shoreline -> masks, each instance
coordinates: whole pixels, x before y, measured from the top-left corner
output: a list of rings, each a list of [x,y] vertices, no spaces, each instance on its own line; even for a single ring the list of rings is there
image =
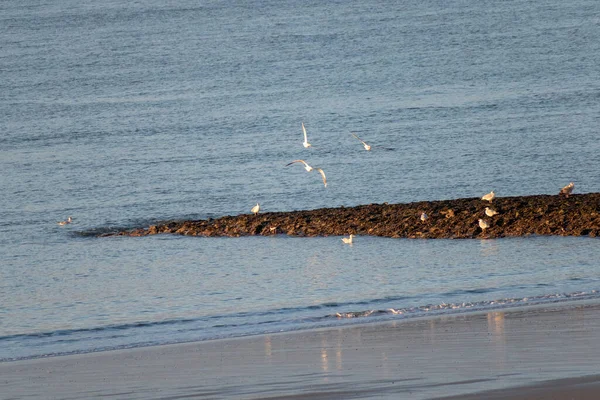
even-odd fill
[[[559,293],[535,297],[498,299],[490,301],[457,303],[430,304],[405,308],[372,309],[363,311],[329,314],[323,318],[329,317],[331,321],[320,324],[307,326],[303,325],[292,327],[271,329],[264,331],[257,331],[221,336],[209,336],[188,340],[176,340],[152,343],[129,343],[112,347],[105,347],[85,349],[55,353],[44,353],[13,358],[0,358],[0,364],[5,363],[73,356],[115,351],[123,351],[163,346],[208,342],[219,340],[231,340],[249,338],[265,335],[290,334],[326,329],[335,329],[356,326],[391,323],[407,323],[420,320],[485,314],[493,312],[509,312],[523,310],[533,310],[542,308],[561,307],[600,303],[600,298],[596,289],[588,292]],[[109,330],[115,327],[100,328]],[[50,333],[42,332],[42,336]]]
[[[314,399],[375,397],[380,398],[441,398],[493,391],[495,398],[515,398],[530,386],[535,391],[548,389],[553,392],[590,379],[596,395],[600,394],[600,384],[594,385],[594,376],[600,369],[600,351],[594,343],[600,332],[600,302],[583,300],[575,303],[520,307],[508,310],[427,317],[409,320],[358,324],[349,326],[138,348],[0,363],[4,395],[14,399],[30,397],[85,398],[107,395],[116,398],[166,398],[207,396],[211,398],[281,398]]]
[[[167,223],[103,234],[98,236],[143,236],[168,233],[182,235],[209,237],[219,236],[232,237],[257,235],[264,236],[283,235],[304,237],[319,236],[365,235],[398,238],[450,238],[454,239],[469,238],[494,238],[536,235],[585,236],[595,237],[600,235],[600,193],[565,195],[538,195],[494,198],[491,202],[476,198],[466,198],[453,200],[425,201],[402,204],[373,204],[357,206],[283,212],[266,212],[255,215],[245,214],[202,220],[172,221]],[[490,217],[485,214],[486,206],[491,208],[499,214]],[[482,229],[479,224],[480,219],[486,221],[489,227]],[[427,216],[425,220],[420,220],[423,213]]]

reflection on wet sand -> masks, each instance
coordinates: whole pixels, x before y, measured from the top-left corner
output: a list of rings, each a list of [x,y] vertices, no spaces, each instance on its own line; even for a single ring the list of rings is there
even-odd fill
[[[493,336],[494,340],[499,339],[505,341],[504,334],[505,312],[489,312],[488,314],[487,312],[488,332],[494,335]]]
[[[342,354],[342,350],[341,345],[338,345],[337,349],[336,347],[336,370],[340,371],[343,369]]]
[[[320,359],[321,371],[324,375],[323,380],[325,383],[329,382],[329,378],[328,374],[330,370],[328,352],[329,346],[328,341],[326,336],[322,336],[321,338],[320,355]]]
[[[505,312],[489,312],[487,315],[487,322],[488,332],[494,347],[494,360],[499,368],[502,369],[506,366],[506,346],[505,323]]]
[[[329,372],[329,363],[328,356],[326,348],[322,348],[321,351],[320,355],[321,359],[321,364],[322,372],[325,373]],[[327,377],[324,379],[327,380]]]
[[[272,360],[272,344],[271,337],[270,335],[266,335],[264,338],[265,352],[265,357],[270,364]]]
[[[321,372],[326,374],[332,371],[332,367],[330,358],[330,354],[333,350],[335,353],[335,370],[340,372],[343,368],[343,355],[342,344],[343,338],[342,331],[338,330],[335,338],[336,343],[335,348],[328,343],[327,337],[322,337],[321,340],[320,352],[319,356],[320,358]],[[326,375],[323,381],[328,381],[328,377]]]

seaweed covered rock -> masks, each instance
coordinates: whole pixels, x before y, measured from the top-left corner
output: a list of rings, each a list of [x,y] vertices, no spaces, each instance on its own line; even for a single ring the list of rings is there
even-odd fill
[[[141,236],[166,233],[199,236],[223,236],[234,237],[250,235],[264,235],[319,236],[355,234],[400,238],[490,238],[531,235],[594,236],[600,235],[600,193],[564,196],[542,195],[495,198],[492,203],[476,198],[439,201],[426,201],[404,204],[372,204],[353,207],[324,208],[314,210],[283,212],[271,212],[222,217],[215,219],[192,221],[175,221],[164,224],[118,232],[113,235]],[[428,216],[425,220],[420,219],[423,212]],[[480,225],[480,218],[487,223]]]

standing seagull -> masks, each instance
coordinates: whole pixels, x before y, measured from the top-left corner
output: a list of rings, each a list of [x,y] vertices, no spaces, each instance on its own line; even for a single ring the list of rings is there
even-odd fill
[[[308,142],[307,137],[307,133],[303,121],[302,123],[302,127],[304,136],[304,140],[303,145],[305,148],[311,147],[311,144]]]
[[[72,217],[70,216],[66,219],[68,220],[58,222],[58,225],[62,226],[72,223]]]
[[[321,174],[325,189],[327,187],[327,183],[326,176],[324,172],[321,168],[316,168],[317,171]]]
[[[350,234],[348,238],[345,238],[345,237],[341,239],[343,242],[343,243],[348,244],[352,244],[353,242],[353,240],[352,240],[354,236],[353,234]]]
[[[564,187],[560,190],[559,195],[564,195],[567,199],[569,196],[572,192],[574,188],[574,184],[575,183],[571,182],[569,184]]]
[[[480,219],[478,220],[479,224],[479,227],[483,230],[481,231],[486,231],[484,230],[490,227],[488,226],[490,226],[488,222],[482,219]]]
[[[305,167],[306,171],[311,172],[313,169],[313,167],[309,165],[303,160],[299,159],[300,160],[295,160],[285,165],[287,166],[291,165],[295,163],[300,162],[304,164],[304,169]]]
[[[488,201],[491,203],[494,198],[495,198],[495,194],[493,190],[491,192],[485,195],[480,199]]]
[[[420,217],[420,219],[423,223],[424,222],[428,219],[428,215],[424,212],[423,212]]]
[[[485,209],[485,213],[488,217],[492,217],[498,214],[498,212],[497,211],[490,208],[491,207],[486,207]]]
[[[371,146],[366,143],[356,135],[353,133],[351,133],[352,135],[353,136],[360,141],[363,145],[365,149],[365,150],[369,151],[371,150]]]
[[[257,203],[251,210],[251,212],[255,214],[256,216],[259,212],[260,208],[260,206],[258,202]]]

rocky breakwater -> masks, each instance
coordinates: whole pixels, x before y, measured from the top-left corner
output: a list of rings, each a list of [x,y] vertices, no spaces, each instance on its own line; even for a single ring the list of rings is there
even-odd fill
[[[492,203],[476,198],[470,198],[441,201],[427,201],[404,204],[373,204],[350,207],[327,208],[302,211],[280,212],[269,212],[222,217],[214,219],[191,221],[175,221],[149,227],[118,232],[110,235],[141,236],[165,233],[208,237],[217,236],[237,237],[251,235],[269,236],[282,234],[302,237],[356,234],[398,238],[491,238],[532,235],[590,236],[595,237],[600,234],[600,193],[591,193],[566,196],[552,195],[541,195],[495,198]],[[486,206],[495,211],[496,215],[488,216],[485,212]],[[479,223],[480,218],[488,225]]]

